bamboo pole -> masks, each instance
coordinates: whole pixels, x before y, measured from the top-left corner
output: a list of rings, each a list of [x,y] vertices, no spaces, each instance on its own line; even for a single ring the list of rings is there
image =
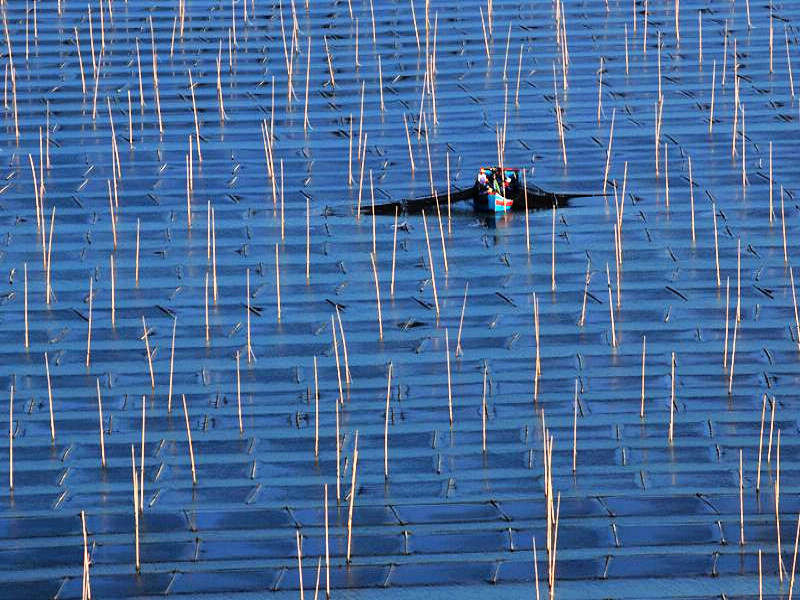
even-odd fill
[[[644,418],[645,410],[644,412],[645,400],[645,375],[646,353],[646,335],[643,335],[642,340],[642,364],[641,387],[640,418]]]
[[[349,385],[351,382],[351,375],[349,367],[349,363],[346,339],[340,312],[338,306],[336,306],[335,309],[337,320],[342,341],[343,356],[344,360],[345,372],[345,382]]]
[[[90,366],[91,339],[92,327],[92,317],[93,295],[93,277],[90,277],[89,282],[89,300],[88,322],[87,331],[87,342],[86,359],[85,364],[87,368]]]
[[[461,311],[459,322],[459,327],[457,337],[457,342],[456,346],[455,355],[457,357],[463,354],[463,350],[461,344],[461,337],[466,304],[469,284],[469,280],[465,284],[464,298]]]
[[[14,421],[13,409],[14,399],[14,385],[13,382],[10,388],[9,413],[9,490],[13,491],[14,487],[13,466],[14,466],[13,457]]]
[[[798,314],[798,306],[793,274],[793,268],[790,266],[789,270],[791,287],[793,303],[795,322],[796,332],[796,339],[798,346],[798,350],[800,350],[800,314]]]
[[[114,255],[113,253],[109,255],[110,265],[111,291],[111,320],[112,328],[115,328],[116,295],[115,288],[115,266]]]
[[[315,409],[315,439],[314,452],[315,462],[319,456],[319,385],[318,381],[317,358],[315,354],[313,361],[314,377],[314,387]]]
[[[50,374],[48,355],[45,351],[44,356],[48,392],[51,438],[51,440],[54,444],[55,438],[54,414],[53,407],[53,398]]]
[[[764,429],[766,402],[767,398],[766,394],[763,394],[762,399],[762,409],[760,430],[759,439],[759,445],[757,465],[757,470],[756,493],[759,494],[760,490],[761,469],[762,461],[762,453]]]
[[[134,518],[135,526],[135,567],[136,573],[140,573],[140,560],[139,537],[139,524],[138,481],[135,457],[134,445],[132,443],[131,448],[131,452],[133,479]]]
[[[277,306],[277,320],[280,324],[281,318],[281,303],[280,280],[279,251],[278,246],[278,242],[275,245],[275,254],[276,276],[276,284]]]
[[[306,202],[306,283],[310,282],[310,250],[311,246],[310,227],[310,201],[307,197]]]
[[[614,314],[613,293],[611,284],[609,266],[608,261],[606,264],[609,301],[610,319],[612,339],[612,347],[617,348],[617,343],[614,319]]]
[[[146,398],[143,394],[142,399],[141,433],[140,474],[140,482],[139,486],[140,502],[139,510],[143,513],[144,507],[144,488],[145,466],[145,439],[146,429]]]
[[[715,202],[712,202],[712,210],[714,230],[714,240],[715,258],[716,278],[717,286],[719,289],[721,282],[719,256],[718,234],[717,221]]]
[[[186,427],[190,458],[193,485],[196,485],[197,481],[196,478],[195,461],[193,449],[189,419],[186,402],[185,394],[181,394]]]
[[[392,259],[391,277],[390,290],[390,295],[393,299],[394,296],[395,280],[396,249],[399,211],[397,205],[395,208],[395,217],[393,231]]]
[[[351,559],[352,531],[352,527],[354,504],[356,492],[356,480],[358,461],[358,429],[355,433],[352,467],[352,472],[349,507],[348,511],[347,532],[347,542],[346,563],[350,565]]]
[[[449,330],[445,327],[445,343],[446,357],[447,377],[448,399],[449,423],[452,428],[454,421],[453,414],[452,391],[451,365],[450,362],[449,337]]]
[[[330,570],[329,547],[329,527],[328,504],[328,484],[324,483],[324,517],[325,539],[325,554],[326,576],[326,599],[330,600]]]
[[[246,313],[247,335],[247,343],[248,363],[251,363],[254,358],[254,354],[252,350],[251,341],[251,316],[250,301],[251,297],[250,290],[250,270],[248,267],[246,270]]]
[[[769,146],[769,221],[771,225],[773,221],[773,155],[773,148],[772,150],[773,143],[770,139]]]
[[[375,284],[377,312],[379,328],[379,340],[383,340],[383,335],[382,318],[380,298],[380,293],[378,277],[377,268],[375,260],[375,253],[370,254],[371,261]]]
[[[24,263],[24,328],[25,332],[24,335],[24,344],[26,349],[30,348],[29,347],[29,331],[28,308],[28,288],[27,267],[27,263]]]
[[[486,361],[484,361],[483,377],[482,396],[481,414],[482,426],[482,451],[485,456],[487,449],[486,423],[487,417],[487,402],[486,398],[487,384],[487,373],[488,367]]]
[[[428,256],[431,275],[431,279],[434,299],[436,314],[437,320],[440,313],[435,276],[435,270],[433,261],[427,225],[427,222],[424,209],[422,213]]]
[[[783,563],[781,538],[779,506],[780,494],[780,451],[781,429],[779,428],[777,432],[776,467],[776,477],[774,487],[776,533],[778,561],[779,581],[783,582],[784,567]]]
[[[138,287],[139,281],[139,260],[140,238],[140,219],[137,218],[136,238],[135,249],[135,287],[139,288]]]
[[[243,433],[242,411],[241,406],[241,389],[240,366],[240,352],[237,350],[235,357],[236,357],[236,371],[237,393],[237,407],[238,423],[240,434]]]
[[[151,385],[151,389],[154,390],[155,388],[154,373],[152,361],[152,356],[150,351],[149,342],[149,333],[146,324],[144,315],[142,315],[143,333],[144,340],[146,345],[146,350],[147,354]]]
[[[792,566],[788,599],[791,600],[793,595],[793,589],[795,578],[795,572],[797,559],[798,547],[798,542],[800,542],[800,514],[798,514],[798,522],[796,530],[794,549],[792,562]]]
[[[173,326],[170,359],[170,370],[168,392],[168,413],[171,413],[172,396],[173,388],[174,359],[175,353],[175,344],[177,320],[177,315],[173,319]]]
[[[669,431],[668,440],[670,444],[673,442],[674,420],[675,396],[675,352],[672,350],[671,359],[671,376],[670,380],[671,384],[670,407],[670,412]]]
[[[387,385],[384,426],[384,476],[385,480],[388,480],[388,433],[389,417],[391,393],[392,372],[393,368],[392,362],[390,361],[388,366]]]
[[[556,208],[556,204],[553,204],[552,211],[552,225],[551,248],[551,291],[556,292],[556,262],[555,239]]]
[[[739,493],[740,515],[740,536],[739,543],[741,547],[745,544],[744,527],[744,514],[743,491],[743,457],[742,450],[740,447],[739,456]]]
[[[577,425],[578,403],[578,381],[576,377],[574,385],[573,420],[573,440],[572,463],[572,470],[573,474],[576,473],[577,453]]]
[[[413,175],[415,170],[415,166],[409,132],[407,120],[405,114],[403,114],[403,118],[405,130],[407,138],[407,144],[409,156],[411,171]]]

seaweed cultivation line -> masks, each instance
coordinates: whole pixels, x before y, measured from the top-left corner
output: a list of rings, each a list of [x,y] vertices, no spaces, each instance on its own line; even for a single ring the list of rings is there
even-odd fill
[[[798,53],[797,2],[639,0],[447,3],[436,0],[89,2],[27,0],[0,4],[3,84],[0,189],[0,373],[10,426],[0,445],[7,476],[0,498],[0,593],[3,598],[397,598],[668,598],[793,597],[800,522],[797,420],[800,336],[794,269],[798,253],[797,153],[800,112],[793,72]]]

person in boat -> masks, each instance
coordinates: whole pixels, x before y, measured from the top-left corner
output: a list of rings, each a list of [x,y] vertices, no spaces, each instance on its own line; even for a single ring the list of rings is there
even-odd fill
[[[502,190],[501,186],[502,176],[499,171],[492,177],[493,183],[493,188],[495,193],[502,195]]]
[[[484,188],[488,187],[488,180],[485,171],[486,170],[482,167],[481,166],[478,176],[478,183]]]

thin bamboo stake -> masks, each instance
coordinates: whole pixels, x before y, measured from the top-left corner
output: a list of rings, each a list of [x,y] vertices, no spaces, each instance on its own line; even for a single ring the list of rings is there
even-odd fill
[[[139,260],[140,238],[140,219],[137,218],[136,238],[135,251],[135,285],[138,289],[139,277]]]
[[[791,63],[789,44],[788,35],[788,26],[785,24],[784,28],[785,32],[786,53],[787,59],[787,67],[789,79],[789,83],[791,94],[793,100],[795,96],[793,81],[793,77]]]
[[[606,193],[607,184],[611,158],[613,139],[615,119],[615,107],[612,111],[612,117],[610,129],[609,139],[606,151],[606,163],[603,184],[603,194]],[[598,104],[598,124],[599,122],[599,117],[600,107]]]
[[[27,267],[27,263],[24,263],[24,324],[25,334],[24,341],[26,350],[29,348],[29,331],[28,308],[28,288]]]
[[[395,210],[395,218],[393,230],[392,260],[391,276],[390,289],[390,296],[394,298],[395,278],[396,250],[398,223],[399,208],[396,205]]]
[[[461,337],[466,304],[469,284],[468,280],[465,284],[464,300],[463,300],[459,323],[459,327],[457,337],[457,342],[456,346],[455,355],[457,357],[463,354],[463,350],[461,344]]]
[[[301,538],[299,529],[296,529],[296,545],[297,549],[298,571],[299,582],[300,600],[304,600],[304,587],[303,580],[302,557]]]
[[[88,316],[87,337],[87,341],[86,360],[85,362],[87,369],[90,365],[91,340],[92,324],[92,317],[93,295],[93,277],[90,277],[89,282],[89,307]]]
[[[110,267],[111,289],[111,320],[112,328],[115,328],[115,311],[116,307],[115,278],[115,265],[114,256],[113,252],[110,256]]]
[[[485,454],[487,450],[486,435],[487,405],[486,397],[487,385],[487,373],[488,367],[486,362],[484,360],[482,396],[481,414],[482,424],[482,452]]]
[[[674,420],[675,396],[675,352],[672,350],[671,359],[671,385],[670,408],[670,412],[669,431],[668,440],[670,444],[673,442]]]
[[[237,407],[238,423],[240,434],[243,433],[242,411],[241,406],[241,389],[240,366],[240,352],[237,350],[235,357],[236,357],[236,371],[237,393]]]
[[[783,246],[784,264],[788,263],[787,243],[786,230],[786,225],[784,209],[784,191],[782,185],[780,189],[781,213],[781,220],[782,232]]]
[[[774,494],[775,500],[775,510],[776,532],[778,563],[779,578],[780,582],[783,582],[784,567],[783,563],[781,538],[779,505],[780,493],[780,449],[781,431],[779,427],[777,434],[776,467],[775,492]]]
[[[796,528],[796,532],[794,549],[792,562],[792,566],[788,599],[791,600],[793,593],[793,589],[795,578],[795,572],[797,559],[798,547],[798,542],[800,542],[800,514],[798,514],[798,523]]]
[[[310,228],[310,201],[307,197],[306,202],[306,283],[310,282],[310,249],[311,245]]]
[[[770,424],[768,442],[767,463],[771,465],[771,456],[773,437],[774,423],[775,411],[776,403],[773,396],[770,400],[771,409]]]
[[[762,463],[762,453],[764,429],[766,402],[767,398],[766,394],[763,394],[762,399],[762,410],[759,440],[759,446],[757,466],[757,470],[756,493],[758,494],[760,491],[761,467]]]
[[[586,270],[584,290],[582,304],[581,315],[578,324],[579,327],[583,327],[585,323],[586,310],[588,294],[588,289],[591,278],[591,262],[587,257],[587,266]]]
[[[216,258],[216,245],[215,222],[215,209],[212,205],[211,210],[211,229],[212,245],[211,243],[212,251],[212,264],[213,300],[215,305],[217,304],[218,294]]]
[[[535,291],[533,295],[534,319],[535,347],[536,352],[535,356],[534,375],[534,405],[538,399],[539,382],[539,378],[541,371],[539,338],[539,306],[537,297]]]
[[[275,245],[275,254],[276,276],[276,284],[277,306],[277,321],[280,322],[281,320],[281,303],[280,280],[279,251],[278,246],[278,242]]]
[[[422,212],[424,227],[429,262],[434,300],[437,319],[440,313],[435,276],[435,270],[433,261],[427,225],[427,222],[424,209]]]
[[[743,491],[743,452],[740,448],[739,455],[739,492],[740,514],[740,536],[739,543],[741,547],[745,544],[744,529],[744,514]]]
[[[135,569],[138,574],[140,570],[139,531],[139,522],[138,481],[135,457],[134,444],[131,445],[131,450],[133,481],[134,516],[135,526]]]
[[[643,335],[642,340],[642,364],[641,387],[641,395],[640,414],[640,418],[644,418],[645,410],[644,412],[645,400],[645,375],[646,353],[646,335]]]
[[[196,478],[195,461],[193,449],[189,419],[186,402],[185,394],[181,394],[186,427],[190,458],[193,485],[196,485],[197,481]]]
[[[725,319],[725,329],[724,346],[723,367],[727,368],[728,347],[729,327],[729,317],[730,295],[730,279],[728,276],[726,279],[726,296]]]
[[[709,121],[709,134],[711,134],[713,129],[714,117],[715,92],[716,72],[716,59],[713,60],[712,75],[711,102],[710,106]]]
[[[731,360],[730,371],[729,375],[728,394],[731,395],[732,391],[735,365],[735,358],[736,344],[738,335],[738,331],[739,321],[735,319],[734,323],[733,342],[732,340]],[[739,302],[737,298],[737,314],[739,311]]]
[[[445,342],[446,358],[447,376],[448,398],[449,421],[451,428],[454,422],[453,415],[452,390],[451,366],[450,364],[449,335],[449,330],[445,327]]]
[[[573,474],[576,473],[577,453],[577,425],[578,403],[578,381],[576,377],[574,385],[573,428],[573,440],[572,463],[572,470]]]
[[[375,284],[377,312],[379,328],[379,340],[383,339],[382,315],[381,311],[380,294],[378,276],[376,263],[375,258],[375,254],[371,253],[370,255]]]
[[[46,375],[48,391],[49,409],[51,440],[54,444],[55,438],[54,416],[53,405],[53,398],[50,374],[48,356],[46,351],[44,355]]]
[[[154,373],[152,361],[152,356],[150,351],[149,342],[149,333],[146,324],[144,315],[142,315],[143,333],[144,340],[146,345],[146,350],[147,354],[151,385],[151,389],[154,390],[155,388]]]
[[[250,270],[248,267],[246,270],[246,313],[247,335],[247,343],[248,363],[251,363],[254,358],[251,343],[251,316],[250,301],[251,297],[250,290]]]
[[[553,204],[552,211],[552,225],[551,248],[551,291],[555,293],[556,287],[556,262],[555,239],[556,208],[556,204]]]
[[[338,306],[336,306],[335,310],[339,327],[339,331],[341,336],[344,362],[345,369],[345,382],[349,385],[351,382],[351,375],[349,367],[349,363],[346,339],[340,312]]]
[[[393,368],[392,362],[389,362],[388,369],[386,402],[385,409],[384,432],[384,476],[385,480],[388,480],[388,433],[389,417],[391,393],[392,372]]]
[[[721,282],[719,256],[718,234],[717,221],[716,209],[714,201],[712,202],[712,210],[714,230],[714,238],[715,260],[716,276],[717,286],[719,289]]]
[[[170,359],[170,370],[168,392],[168,413],[171,413],[171,409],[173,385],[174,362],[175,350],[175,343],[177,320],[177,316],[173,316],[173,326],[171,350]]]
[[[611,326],[612,342],[612,347],[617,348],[617,343],[614,319],[614,312],[613,295],[610,277],[609,265],[610,264],[606,263],[607,276],[607,280],[609,299],[610,321]]]
[[[356,480],[358,460],[358,429],[355,433],[352,467],[352,472],[349,507],[348,511],[347,534],[347,544],[346,563],[350,564],[351,559],[352,527],[354,504],[356,492]]]
[[[10,389],[9,412],[9,490],[14,490],[13,464],[13,449],[14,427],[13,407],[14,401],[14,387],[13,382]]]
[[[773,221],[773,157],[772,140],[770,140],[769,145],[769,221],[771,225]]]
[[[54,228],[55,206],[53,206],[51,214],[49,238],[48,239],[46,278],[46,303],[50,305],[50,301],[53,294],[51,284],[51,257]]]
[[[532,539],[533,553],[534,572],[535,578],[534,577],[536,596],[536,600],[540,600],[539,581],[538,566],[536,546],[536,539],[534,535]]]
[[[139,510],[143,513],[144,507],[144,488],[145,466],[145,451],[146,417],[146,399],[143,394],[142,399],[141,435],[140,472],[140,482],[139,486],[140,502]]]
[[[317,460],[319,456],[319,385],[318,381],[317,358],[315,354],[313,361],[314,373],[314,381],[315,413],[315,443],[314,452],[315,460]]]
[[[688,157],[689,182],[690,194],[691,223],[692,242],[696,242],[695,231],[694,204],[693,182],[692,169],[692,158]]]
[[[324,483],[324,516],[325,538],[325,554],[326,576],[326,599],[330,600],[330,571],[329,548],[329,527],[328,504],[328,484]]]
[[[202,163],[203,159],[200,144],[199,119],[195,98],[194,89],[194,83],[192,77],[191,68],[188,70],[189,86],[191,94],[193,115],[194,115],[195,137],[197,146],[198,162]]]
[[[798,346],[798,350],[800,350],[800,314],[798,314],[798,306],[793,274],[793,269],[790,265],[789,271],[792,294],[794,312],[796,332],[796,339]]]
[[[326,36],[323,37],[330,76],[331,86],[335,89],[335,83],[334,70],[332,62],[332,55],[329,50]]]
[[[407,144],[408,150],[411,169],[412,175],[415,170],[415,166],[413,156],[407,120],[405,114],[403,114],[403,118],[407,140]]]

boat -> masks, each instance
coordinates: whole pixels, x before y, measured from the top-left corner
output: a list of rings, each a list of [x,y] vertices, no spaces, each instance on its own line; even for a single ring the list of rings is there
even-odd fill
[[[427,210],[436,210],[439,204],[471,201],[476,212],[487,214],[504,214],[513,211],[540,210],[567,206],[572,198],[605,196],[600,193],[565,193],[548,191],[530,183],[524,186],[520,178],[523,169],[504,167],[503,188],[497,189],[493,185],[493,179],[501,170],[496,167],[487,166],[480,168],[473,184],[467,188],[460,188],[454,185],[444,194],[436,192],[429,196],[410,198],[362,207],[362,214],[377,214],[390,216],[396,214],[418,214]]]
[[[514,198],[518,195],[520,186],[519,181],[519,168],[481,167],[477,176],[474,188],[475,192],[473,200],[473,205],[476,211],[482,212],[501,213],[508,212],[513,208]],[[499,177],[502,171],[503,177]]]

